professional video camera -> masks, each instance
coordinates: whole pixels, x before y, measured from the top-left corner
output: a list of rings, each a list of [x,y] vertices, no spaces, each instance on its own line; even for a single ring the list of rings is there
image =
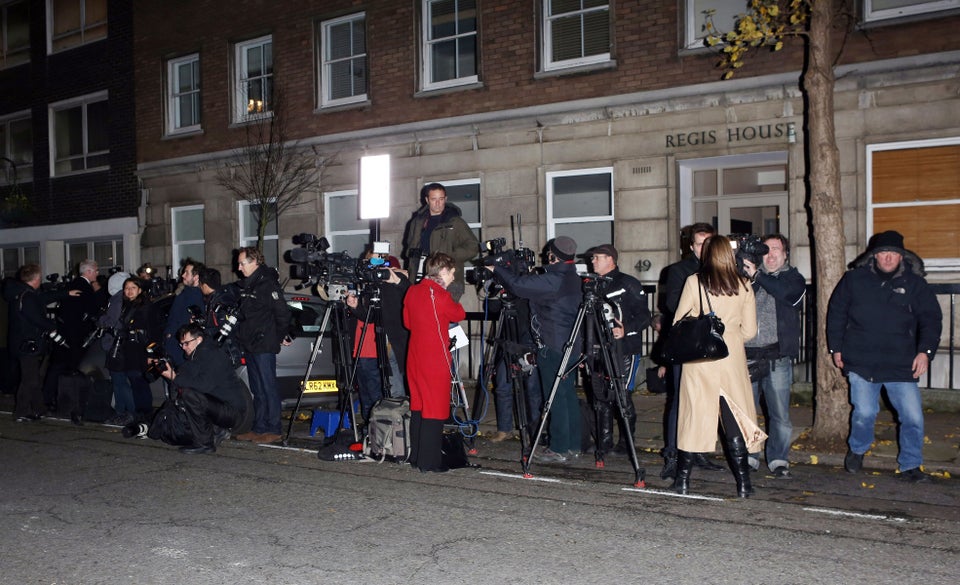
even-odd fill
[[[492,266],[504,269],[515,275],[527,274],[536,262],[536,255],[533,250],[523,247],[522,235],[518,245],[513,249],[504,249],[506,238],[500,237],[483,242],[483,255],[480,262],[484,266]],[[501,283],[496,282],[492,274],[485,270],[478,268],[467,278],[467,282],[476,286],[477,290],[484,289],[491,295],[495,295],[501,292],[503,288]],[[519,235],[520,225],[520,216],[511,217],[511,233],[515,226]]]
[[[763,258],[769,251],[769,247],[763,243],[762,237],[752,234],[730,234],[728,237],[734,250],[737,263],[737,268],[741,275],[747,276],[744,267],[743,261],[748,260],[758,269],[762,266]]]
[[[171,363],[163,348],[163,345],[157,342],[152,342],[146,346],[146,352],[148,364],[144,373],[144,378],[151,383],[159,379],[164,371],[171,367]]]
[[[328,299],[336,301],[342,300],[349,291],[362,289],[366,285],[373,285],[391,278],[390,262],[377,257],[369,259],[355,259],[345,252],[328,253],[329,243],[325,237],[305,233],[293,236],[293,243],[299,246],[286,252],[284,257],[285,261],[291,264],[291,277],[302,282],[294,287],[298,289],[315,286],[324,286]],[[374,242],[374,252],[381,254],[389,254],[388,243]]]

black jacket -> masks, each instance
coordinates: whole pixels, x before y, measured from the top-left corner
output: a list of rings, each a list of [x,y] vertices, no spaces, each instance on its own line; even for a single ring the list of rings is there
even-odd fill
[[[658,309],[663,317],[661,321],[661,337],[665,334],[672,324],[682,291],[687,278],[698,271],[700,266],[699,260],[693,253],[680,261],[670,265],[666,269],[666,274],[664,282],[659,292],[658,303]]]
[[[113,353],[113,346],[107,353],[106,365],[108,370],[116,372],[141,371],[145,369],[147,360],[146,349],[147,345],[160,339],[161,335],[158,318],[152,304],[146,300],[138,305],[133,305],[128,301],[123,302],[118,326],[116,334],[119,341],[115,357]]]
[[[792,266],[771,275],[758,269],[753,286],[755,292],[762,288],[775,300],[777,325],[777,334],[779,349],[779,357],[796,357],[799,353],[802,332],[801,330],[800,315],[806,290],[805,280],[796,268]]]
[[[20,280],[8,280],[4,286],[3,295],[8,304],[8,346],[11,353],[19,357],[44,353],[49,349],[49,341],[46,334],[57,329],[57,323],[46,316],[46,304],[66,298],[66,291],[38,291]]]
[[[925,352],[932,360],[939,343],[942,325],[942,312],[935,296],[925,279],[914,272],[909,260],[905,256],[896,273],[890,278],[882,278],[872,261],[845,273],[836,287],[829,302],[827,320],[827,339],[830,352],[841,352],[845,371],[855,373],[868,380],[878,382],[908,382],[915,381],[912,375],[912,362],[918,353]]]
[[[237,338],[243,350],[249,353],[279,353],[283,339],[290,333],[291,315],[278,281],[276,271],[262,264],[251,275],[240,282],[240,320],[238,324]]]
[[[650,325],[651,319],[647,298],[642,285],[636,278],[621,272],[617,267],[606,275],[612,281],[605,285],[604,294],[618,299],[620,311],[619,320],[623,323],[624,331],[624,336],[620,341],[622,355],[635,355],[642,354],[643,349],[642,338],[642,331]]]
[[[67,290],[80,290],[81,294],[77,297],[65,296],[60,302],[58,313],[58,320],[61,324],[58,329],[64,336],[71,348],[80,348],[88,335],[96,326],[96,321],[102,312],[101,296],[96,294],[91,284],[84,277],[77,277],[68,285]]]
[[[573,263],[559,262],[545,266],[543,274],[514,275],[509,270],[497,269],[496,274],[508,291],[518,297],[528,299],[531,313],[530,326],[532,334],[546,346],[561,353],[569,338],[578,313],[582,297],[582,285]],[[575,340],[573,355],[578,356],[583,346]]]
[[[177,387],[192,389],[215,397],[237,409],[242,417],[246,410],[247,401],[242,393],[249,392],[239,377],[229,357],[213,340],[204,337],[203,341],[198,344],[193,354],[177,368],[174,383]]]

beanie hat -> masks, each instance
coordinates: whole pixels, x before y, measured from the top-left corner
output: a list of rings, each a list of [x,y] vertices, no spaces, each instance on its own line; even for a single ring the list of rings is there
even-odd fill
[[[898,231],[888,230],[874,235],[870,240],[868,247],[868,251],[870,255],[885,251],[895,252],[904,256],[905,252],[903,236]]]
[[[558,236],[549,242],[548,247],[551,252],[559,259],[565,261],[569,261],[574,259],[576,252],[577,245],[574,239],[567,236]]]

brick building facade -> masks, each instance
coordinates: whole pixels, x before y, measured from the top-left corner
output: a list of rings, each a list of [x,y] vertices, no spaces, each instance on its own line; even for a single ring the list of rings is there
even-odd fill
[[[45,271],[64,274],[76,269],[77,262],[88,257],[97,258],[104,272],[113,264],[128,266],[139,262],[139,245],[141,192],[136,174],[133,73],[133,16],[131,3],[121,0],[101,0],[75,3],[38,0],[19,0],[0,3],[3,20],[3,59],[0,63],[0,110],[0,154],[17,163],[17,186],[29,204],[15,204],[9,199],[14,189],[10,176],[0,177],[0,194],[5,198],[0,235],[3,274],[11,276],[22,262],[40,262]]]
[[[325,233],[336,249],[358,254],[369,226],[355,217],[360,155],[392,154],[392,215],[381,223],[381,233],[398,251],[405,223],[418,206],[418,187],[433,180],[452,185],[451,195],[483,239],[510,235],[510,217],[521,214],[526,246],[537,249],[558,233],[575,236],[583,248],[612,239],[621,252],[621,265],[645,282],[654,283],[661,269],[679,257],[679,228],[694,221],[714,221],[722,232],[785,232],[792,238],[794,263],[810,275],[809,231],[804,203],[803,100],[798,88],[803,47],[793,42],[781,53],[757,52],[733,81],[720,82],[715,56],[699,42],[702,9],[716,5],[734,14],[742,2],[623,0],[572,2],[541,0],[347,0],[268,2],[183,1],[139,2],[134,15],[138,173],[148,198],[143,259],[165,265],[192,254],[223,270],[230,269],[232,250],[249,241],[248,210],[217,184],[216,173],[242,139],[245,126],[269,112],[273,91],[283,96],[292,136],[328,165],[317,191],[278,219],[270,254],[275,262],[296,232]],[[906,221],[929,214],[952,218],[960,209],[959,182],[928,200],[903,186],[919,168],[932,169],[948,184],[960,149],[960,42],[952,32],[960,23],[960,3],[948,0],[887,10],[870,1],[855,2],[857,24],[846,38],[837,69],[836,103],[848,256],[852,258],[872,233],[895,225],[906,234],[909,246],[929,258],[934,278],[956,279],[960,253],[957,235],[947,223],[932,231]],[[879,168],[900,168],[892,182]],[[918,157],[934,167],[903,163]],[[891,191],[875,192],[880,184],[896,186]]]

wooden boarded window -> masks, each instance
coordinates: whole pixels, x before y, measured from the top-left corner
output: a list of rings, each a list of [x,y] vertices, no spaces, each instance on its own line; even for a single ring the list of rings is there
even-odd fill
[[[873,219],[872,234],[888,230],[896,230],[904,235],[906,247],[920,255],[924,260],[960,258],[960,144],[872,151],[872,182],[871,199]]]

